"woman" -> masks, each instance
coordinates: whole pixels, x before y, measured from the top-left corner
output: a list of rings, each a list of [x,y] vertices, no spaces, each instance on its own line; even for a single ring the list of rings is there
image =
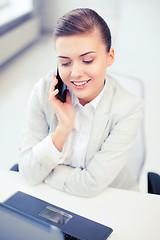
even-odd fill
[[[51,73],[36,84],[32,92],[29,103],[23,142],[20,157],[20,170],[30,184],[37,184],[43,181],[52,187],[72,194],[86,197],[90,197],[96,195],[108,186],[113,187],[137,190],[137,186],[136,182],[126,167],[129,152],[134,141],[143,113],[143,101],[125,91],[116,80],[105,74],[106,70],[114,61],[114,51],[111,47],[111,35],[107,24],[96,12],[90,9],[75,9],[65,15],[58,21],[54,34],[54,41],[57,54],[59,74],[69,90],[67,90],[66,102],[62,102],[55,96],[59,93],[56,87],[58,81],[55,74]]]

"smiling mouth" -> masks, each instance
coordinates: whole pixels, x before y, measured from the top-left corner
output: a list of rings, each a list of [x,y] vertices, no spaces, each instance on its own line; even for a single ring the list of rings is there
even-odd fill
[[[79,82],[81,81],[77,82],[71,81],[71,83],[78,87],[81,87],[86,85],[90,80],[90,79],[86,81],[83,81]]]

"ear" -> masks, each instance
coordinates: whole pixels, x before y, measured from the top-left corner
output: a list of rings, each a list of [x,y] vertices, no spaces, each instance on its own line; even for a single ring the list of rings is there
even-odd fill
[[[107,54],[107,67],[111,66],[113,64],[115,57],[114,49],[112,48],[110,48],[109,52]]]

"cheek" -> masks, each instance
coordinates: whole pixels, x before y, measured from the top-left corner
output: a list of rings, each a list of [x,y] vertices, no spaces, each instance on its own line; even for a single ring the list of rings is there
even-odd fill
[[[69,79],[70,77],[70,72],[69,68],[59,68],[59,73],[61,77],[65,84]]]
[[[106,73],[106,67],[102,64],[97,64],[93,66],[90,70],[90,77],[91,75],[93,79],[99,79],[103,78],[104,80]]]

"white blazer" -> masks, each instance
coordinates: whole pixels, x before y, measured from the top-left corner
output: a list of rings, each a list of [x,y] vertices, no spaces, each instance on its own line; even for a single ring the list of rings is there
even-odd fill
[[[86,158],[86,168],[82,169],[69,166],[63,165],[63,158],[65,154],[53,151],[53,145],[50,134],[54,131],[58,123],[57,118],[52,107],[48,101],[48,94],[51,83],[52,73],[40,80],[35,86],[31,94],[28,106],[26,123],[25,125],[24,134],[20,156],[19,166],[20,170],[26,179],[30,184],[37,184],[43,181],[53,187],[67,192],[71,194],[88,197],[96,195],[108,186],[112,187],[136,190],[137,186],[136,182],[130,173],[126,165],[129,153],[135,139],[143,113],[143,100],[132,95],[122,88],[118,81],[107,75],[107,86],[99,104],[96,109],[91,129],[91,133],[87,149]]]

